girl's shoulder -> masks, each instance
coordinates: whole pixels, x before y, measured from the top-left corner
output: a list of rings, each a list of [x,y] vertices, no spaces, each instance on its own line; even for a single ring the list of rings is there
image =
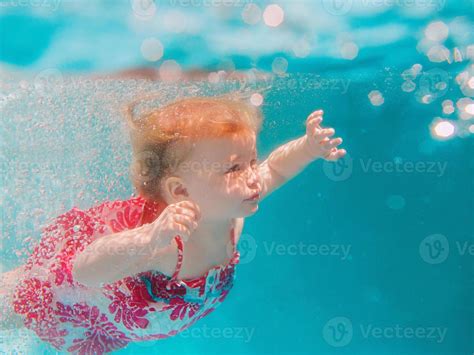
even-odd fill
[[[146,200],[140,196],[136,196],[123,200],[119,200],[105,201],[84,211],[88,215],[93,218],[97,219],[110,226],[114,232],[118,232],[127,229],[135,228],[138,224],[142,215]]]

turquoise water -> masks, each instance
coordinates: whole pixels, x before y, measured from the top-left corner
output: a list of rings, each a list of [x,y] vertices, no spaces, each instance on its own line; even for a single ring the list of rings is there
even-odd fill
[[[261,203],[258,213],[246,220],[240,244],[241,258],[235,285],[224,304],[185,333],[163,341],[133,344],[117,353],[198,354],[473,354],[473,178],[472,113],[469,99],[474,95],[473,66],[472,3],[451,1],[377,2],[277,2],[285,11],[285,24],[275,30],[261,23],[251,26],[241,21],[242,6],[228,8],[180,6],[157,2],[156,20],[130,10],[130,2],[93,2],[45,2],[43,6],[15,6],[3,0],[0,18],[2,77],[2,137],[0,156],[2,167],[2,265],[5,271],[22,264],[47,219],[76,205],[84,208],[104,199],[127,198],[133,192],[127,177],[130,154],[116,107],[141,91],[166,92],[166,101],[175,96],[176,87],[132,81],[94,83],[81,81],[78,75],[120,70],[140,66],[158,67],[166,60],[174,60],[184,69],[230,69],[287,72],[261,86],[268,86],[263,107],[265,120],[258,147],[261,160],[279,145],[304,134],[304,119],[315,109],[324,108],[326,124],[335,128],[350,156],[336,165],[315,161],[300,174]],[[139,49],[144,39],[158,37],[166,51],[160,61],[148,62]],[[36,353],[55,353],[53,349],[22,333],[16,340]],[[165,20],[171,9],[188,19],[186,29],[179,32]],[[456,130],[446,140],[439,137],[452,127]],[[221,90],[197,87],[196,93]],[[437,20],[449,27],[447,38],[443,37],[444,27]],[[435,126],[441,117],[448,126]],[[438,41],[423,42],[427,34]],[[253,84],[245,83],[246,90],[252,91]],[[269,3],[253,2],[263,8]],[[426,30],[435,21],[434,31]]]

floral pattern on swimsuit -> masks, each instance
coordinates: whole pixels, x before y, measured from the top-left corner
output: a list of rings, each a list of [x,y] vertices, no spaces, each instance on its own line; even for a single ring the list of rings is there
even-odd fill
[[[126,200],[108,201],[84,211],[75,207],[66,213],[55,218],[54,222],[44,229],[41,239],[25,264],[25,272],[14,291],[13,304],[15,312],[23,317],[25,326],[33,331],[44,341],[48,342],[57,350],[80,354],[101,354],[125,347],[129,342],[161,339],[178,334],[214,310],[223,302],[233,285],[235,278],[235,267],[239,262],[240,254],[237,250],[233,226],[230,233],[233,250],[233,256],[227,264],[214,267],[201,277],[183,280],[177,277],[182,263],[183,245],[179,237],[175,237],[178,247],[178,262],[174,273],[171,277],[152,269],[97,288],[89,288],[75,281],[71,273],[73,256],[95,240],[108,234],[138,227],[144,223],[140,217],[149,214],[154,219],[163,210],[164,206],[146,200],[139,196]]]

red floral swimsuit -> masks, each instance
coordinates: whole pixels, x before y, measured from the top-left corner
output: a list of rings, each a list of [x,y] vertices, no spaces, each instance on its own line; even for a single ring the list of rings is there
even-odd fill
[[[125,347],[129,342],[160,339],[175,335],[187,328],[211,312],[223,302],[233,285],[235,277],[235,267],[238,263],[240,255],[236,247],[234,227],[231,228],[230,237],[232,244],[233,255],[228,264],[213,267],[203,276],[192,279],[180,280],[178,276],[182,263],[183,245],[179,237],[175,237],[178,247],[178,260],[176,270],[171,277],[152,270],[128,277],[96,289],[86,287],[73,279],[71,271],[73,257],[98,237],[138,227],[155,219],[166,206],[150,202],[139,196],[127,200],[106,202],[85,211],[75,208],[56,218],[54,222],[43,230],[42,238],[26,262],[25,271],[15,290],[13,304],[15,312],[23,317],[26,327],[36,332],[39,337],[59,350],[82,354],[99,354]]]

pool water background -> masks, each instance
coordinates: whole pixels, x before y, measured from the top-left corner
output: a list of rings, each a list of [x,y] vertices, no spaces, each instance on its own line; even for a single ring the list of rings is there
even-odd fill
[[[432,62],[416,48],[427,25],[434,20],[453,21],[465,30],[451,31],[445,46],[463,48],[472,43],[472,3],[447,1],[441,9],[413,14],[399,8],[377,9],[355,7],[340,16],[331,14],[321,4],[280,2],[291,25],[276,34],[262,25],[238,41],[231,34],[243,25],[232,17],[216,20],[213,9],[180,8],[188,16],[209,25],[203,30],[190,35],[162,33],[162,28],[130,27],[130,3],[98,2],[84,7],[64,1],[56,12],[36,8],[2,7],[0,31],[2,40],[2,136],[2,264],[6,270],[19,265],[26,259],[26,251],[16,255],[14,251],[32,247],[30,243],[40,237],[39,226],[49,218],[76,205],[85,208],[103,199],[127,198],[133,192],[127,178],[130,154],[119,117],[113,114],[115,103],[132,97],[140,90],[124,80],[122,90],[108,82],[93,90],[81,85],[65,87],[51,95],[35,87],[37,74],[52,68],[64,76],[113,71],[146,64],[139,50],[142,40],[154,34],[164,41],[165,59],[175,59],[183,69],[203,68],[212,71],[229,65],[241,70],[255,69],[271,71],[274,57],[285,57],[288,62],[287,77],[276,78],[264,101],[265,120],[258,147],[261,159],[279,145],[304,133],[306,115],[319,108],[325,109],[324,119],[343,139],[350,158],[335,166],[318,160],[260,204],[259,212],[246,220],[241,243],[242,262],[237,269],[236,283],[223,306],[191,328],[195,330],[163,341],[132,344],[117,353],[203,354],[218,353],[240,354],[293,353],[350,354],[471,354],[473,350],[473,256],[461,246],[473,244],[473,160],[472,137],[466,129],[469,120],[443,114],[441,102],[469,96],[454,78],[472,64],[464,49],[462,62]],[[364,336],[367,327],[388,329],[398,326],[409,329],[436,327],[447,330],[442,341],[420,337]],[[445,117],[456,122],[459,135],[443,141],[432,136],[430,128],[435,117]],[[299,59],[287,52],[288,45],[305,33],[318,34],[309,56]],[[360,50],[354,60],[342,59],[336,49],[340,32],[349,32]],[[424,70],[413,80],[418,86],[412,93],[402,90],[404,71],[419,62]],[[338,247],[336,255],[306,255],[297,249],[300,243],[320,247]],[[428,245],[439,245],[425,238],[434,235],[450,253],[441,259],[429,255]],[[433,69],[440,70],[448,85],[446,89],[432,89]],[[435,164],[433,171],[413,171],[405,162]],[[376,107],[367,96],[375,89],[383,93],[384,103]],[[375,164],[397,162],[404,170],[378,169]],[[53,348],[31,341],[35,352],[55,353]],[[36,161],[40,168],[53,163],[53,175],[30,168]],[[431,103],[420,102],[427,89],[436,96]],[[28,165],[24,176],[17,171],[20,162]],[[160,91],[160,84],[147,84],[147,90]],[[300,24],[290,21],[292,14],[299,14]],[[19,188],[20,177],[29,183]],[[341,254],[342,247],[350,251],[347,257]],[[315,21],[301,22],[312,14]]]

